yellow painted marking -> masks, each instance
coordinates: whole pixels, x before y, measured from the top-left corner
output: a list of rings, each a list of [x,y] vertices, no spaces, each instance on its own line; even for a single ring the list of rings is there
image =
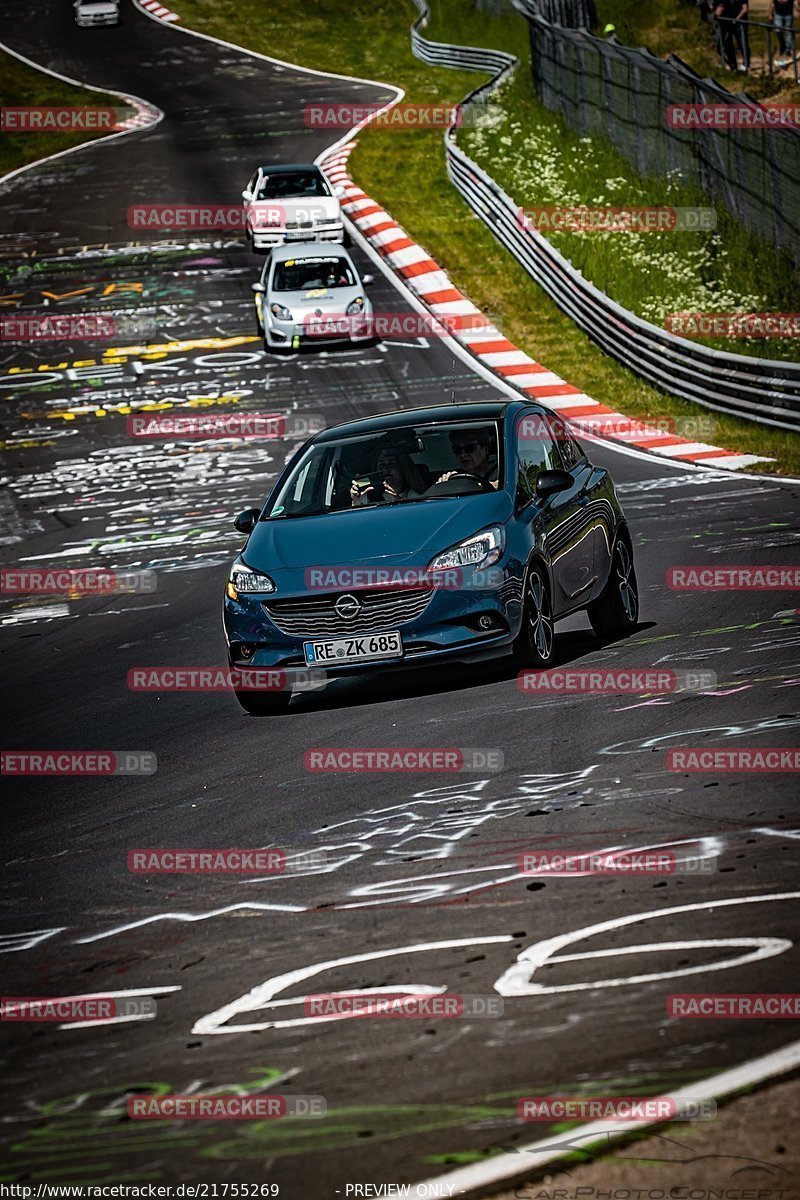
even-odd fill
[[[100,295],[105,296],[110,295],[116,292],[131,292],[142,293],[145,285],[141,282],[115,282],[106,286]]]
[[[61,294],[46,291],[42,291],[41,295],[49,299],[56,301],[63,299],[87,294],[94,290],[95,285],[91,285],[81,289]]]
[[[0,373],[0,375],[16,375],[35,371],[45,372],[97,365],[104,366],[114,365],[123,366],[128,358],[132,356],[144,359],[162,359],[171,354],[195,350],[225,350],[238,346],[261,341],[257,336],[246,335],[227,338],[209,338],[150,345],[121,347],[104,350],[101,359],[75,360],[71,363],[45,364],[35,367],[14,366]]]

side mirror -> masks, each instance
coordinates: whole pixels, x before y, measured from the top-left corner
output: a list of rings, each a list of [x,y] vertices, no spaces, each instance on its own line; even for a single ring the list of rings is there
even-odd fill
[[[536,480],[536,490],[537,496],[544,498],[562,491],[566,491],[574,485],[574,478],[567,472],[560,469],[554,470],[544,470],[539,473]]]
[[[250,201],[252,198],[252,193],[248,189],[242,190],[241,196],[244,201]]]
[[[367,273],[362,276],[362,281],[365,286],[373,284],[375,278],[373,274]]]
[[[234,521],[234,528],[240,533],[249,535],[253,530],[258,520],[261,510],[257,508],[250,508],[238,514]]]
[[[339,185],[333,189],[335,197],[341,197],[346,194],[346,190],[343,186]]]
[[[266,290],[265,285],[259,281],[255,281],[251,286],[251,290],[255,293],[264,294]]]

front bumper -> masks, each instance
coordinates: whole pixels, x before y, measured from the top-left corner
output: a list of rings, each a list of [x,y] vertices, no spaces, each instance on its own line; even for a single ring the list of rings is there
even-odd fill
[[[281,320],[270,313],[267,320],[266,325],[262,324],[267,345],[274,347],[282,347],[293,346],[295,337],[299,338],[299,345],[320,346],[340,343],[357,344],[368,342],[373,335],[369,330],[360,333],[357,326],[349,333],[336,333],[332,335],[310,335],[306,326],[301,322]]]
[[[342,224],[322,228],[297,231],[281,229],[256,230],[251,227],[249,231],[254,249],[266,249],[285,244],[297,242],[299,244],[310,243],[342,243],[344,239],[344,229]]]
[[[223,622],[231,660],[235,664],[287,669],[307,667],[303,650],[304,642],[400,630],[404,652],[401,659],[355,661],[340,665],[325,662],[324,669],[332,676],[359,674],[370,670],[404,669],[426,665],[445,659],[455,662],[469,662],[506,654],[518,633],[522,617],[522,575],[518,572],[504,571],[502,583],[491,589],[432,590],[430,599],[421,615],[404,623],[378,625],[373,629],[348,629],[343,622],[341,630],[313,631],[313,624],[298,634],[283,632],[271,617],[266,606],[276,604],[277,599],[333,599],[343,593],[313,593],[298,591],[267,596],[241,596],[236,602],[225,596]]]

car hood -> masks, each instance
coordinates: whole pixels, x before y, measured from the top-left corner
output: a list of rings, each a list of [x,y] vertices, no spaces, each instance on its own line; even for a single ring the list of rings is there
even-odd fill
[[[248,206],[255,211],[279,208],[282,216],[287,221],[312,221],[316,222],[323,219],[338,219],[340,215],[340,203],[338,197],[315,196],[305,197],[251,201]]]
[[[505,491],[473,495],[352,510],[315,517],[280,519],[258,522],[241,556],[252,569],[274,575],[277,570],[292,570],[324,566],[426,566],[432,557],[493,524],[504,523],[512,513],[512,500]]]
[[[332,289],[316,288],[290,292],[269,292],[268,297],[268,304],[277,303],[289,309],[294,314],[299,312],[310,315],[316,313],[344,315],[349,304],[359,296],[364,297],[364,289],[360,285],[352,287],[339,287]]]

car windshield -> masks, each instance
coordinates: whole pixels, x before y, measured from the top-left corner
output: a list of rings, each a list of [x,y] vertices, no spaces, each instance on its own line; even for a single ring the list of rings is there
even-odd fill
[[[501,440],[497,421],[440,422],[412,427],[404,426],[367,435],[345,437],[313,443],[297,460],[272,503],[265,519],[284,519],[400,503],[417,503],[489,491],[497,487],[502,477]]]
[[[305,196],[331,196],[330,191],[321,173],[314,171],[282,172],[274,175],[267,175],[262,182],[257,195],[256,200],[267,200]]]
[[[330,289],[352,287],[356,286],[356,280],[352,267],[342,256],[310,256],[302,259],[289,259],[276,263],[272,283],[272,290],[278,292],[291,292],[317,288]]]

